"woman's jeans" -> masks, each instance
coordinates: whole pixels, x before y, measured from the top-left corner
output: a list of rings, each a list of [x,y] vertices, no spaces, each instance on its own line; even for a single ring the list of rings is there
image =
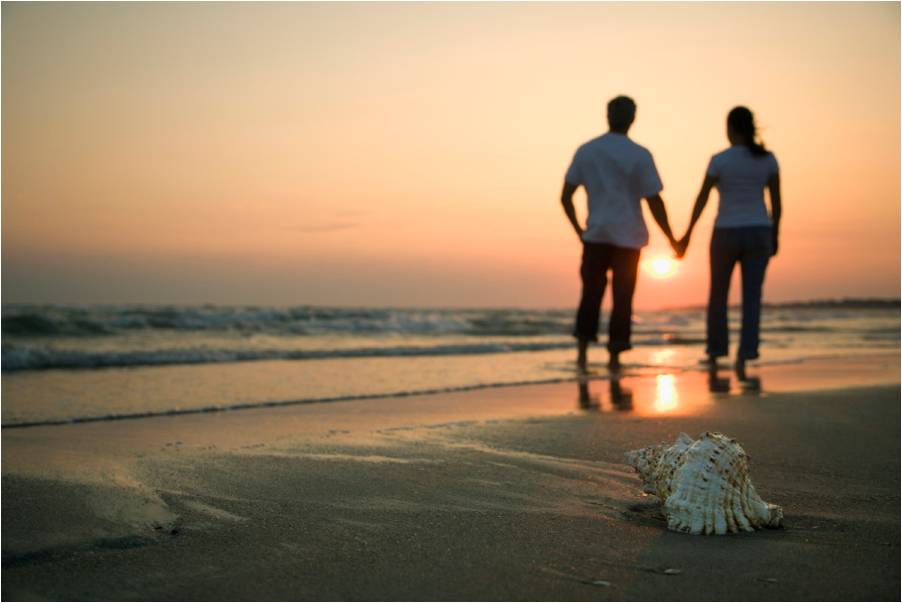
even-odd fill
[[[638,249],[626,248],[603,243],[584,242],[581,267],[582,293],[574,331],[574,336],[581,340],[597,341],[600,307],[607,283],[607,271],[612,270],[613,306],[609,323],[609,335],[607,347],[610,352],[617,353],[631,349],[631,322],[633,294],[635,290],[640,253]]]
[[[707,354],[712,357],[728,356],[728,329],[727,310],[728,294],[733,269],[736,263],[740,262],[742,277],[742,321],[738,359],[754,359],[758,357],[759,335],[762,289],[766,268],[772,252],[772,229],[768,226],[754,226],[752,227],[714,228],[710,245],[710,292],[707,313]]]

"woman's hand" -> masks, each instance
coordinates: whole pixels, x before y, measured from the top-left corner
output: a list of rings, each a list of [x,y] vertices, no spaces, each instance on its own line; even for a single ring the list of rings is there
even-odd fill
[[[778,238],[779,240],[779,234],[777,229],[773,230],[772,246],[772,250],[771,257],[777,256],[779,245]]]

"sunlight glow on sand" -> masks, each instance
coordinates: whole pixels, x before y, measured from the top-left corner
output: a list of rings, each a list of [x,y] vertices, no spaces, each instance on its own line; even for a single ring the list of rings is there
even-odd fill
[[[656,411],[663,413],[673,410],[679,405],[679,396],[676,384],[675,376],[671,374],[662,374],[656,376],[656,396],[654,406]]]

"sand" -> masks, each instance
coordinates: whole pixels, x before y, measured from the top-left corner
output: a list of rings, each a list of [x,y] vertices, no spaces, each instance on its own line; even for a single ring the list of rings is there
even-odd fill
[[[759,368],[757,387],[743,387],[723,372],[715,380],[702,373],[628,376],[613,386],[605,381],[529,386],[381,400],[367,400],[149,419],[2,430],[2,599],[52,599],[531,600],[898,599],[900,594],[900,396],[898,355]],[[642,495],[639,481],[622,460],[625,450],[707,430],[718,430],[738,438],[752,458],[752,478],[764,499],[784,506],[785,529],[723,537],[697,537],[667,532],[656,498]]]

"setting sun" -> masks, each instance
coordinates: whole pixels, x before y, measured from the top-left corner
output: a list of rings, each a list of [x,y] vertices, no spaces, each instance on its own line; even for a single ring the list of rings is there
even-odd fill
[[[663,279],[671,277],[676,274],[678,264],[674,259],[663,256],[658,256],[643,262],[643,267],[648,274],[655,278]]]

